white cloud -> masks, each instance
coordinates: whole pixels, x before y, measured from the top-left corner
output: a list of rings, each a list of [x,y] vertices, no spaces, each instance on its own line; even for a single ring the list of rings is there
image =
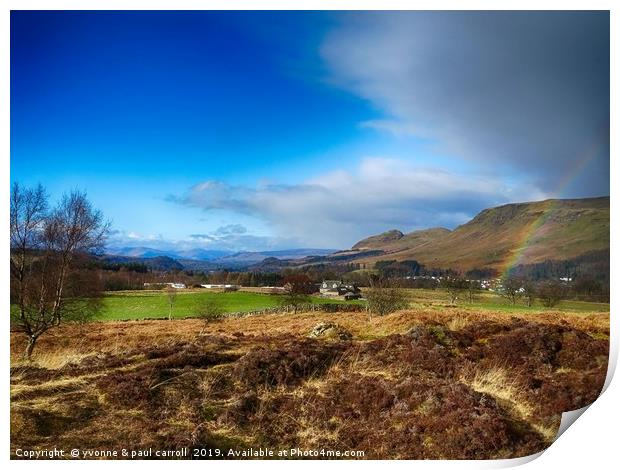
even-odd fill
[[[261,251],[285,249],[299,246],[299,241],[294,239],[284,237],[261,235],[249,233],[247,228],[240,224],[228,224],[206,233],[191,234],[181,239],[171,239],[165,238],[161,235],[142,235],[138,233],[119,230],[112,231],[107,241],[107,249],[112,251],[132,247],[146,247],[165,252],[178,254],[198,249],[206,250],[241,251]],[[207,190],[210,186],[203,186],[202,191]]]
[[[520,186],[513,187],[483,175],[454,173],[441,169],[415,166],[405,160],[385,158],[365,158],[354,171],[337,169],[298,185],[233,186],[222,182],[209,181],[194,185],[183,198],[172,198],[177,202],[211,211],[223,209],[251,215],[265,221],[273,228],[275,236],[297,241],[299,246],[342,248],[349,246],[361,238],[392,228],[410,230],[441,225],[451,227],[464,222],[483,208],[517,199],[526,200],[542,199],[546,195],[534,187]]]

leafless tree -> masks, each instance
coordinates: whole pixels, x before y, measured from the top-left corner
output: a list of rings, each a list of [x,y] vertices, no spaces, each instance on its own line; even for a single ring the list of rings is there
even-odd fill
[[[202,319],[204,323],[204,327],[200,334],[202,334],[205,330],[208,324],[221,320],[225,315],[225,310],[221,304],[217,299],[213,298],[207,298],[199,303],[195,310],[195,313],[198,318]]]
[[[450,301],[451,305],[454,305],[457,301],[464,293],[468,289],[467,281],[459,277],[454,276],[442,279],[440,283],[440,287],[444,288],[448,294]]]
[[[284,278],[282,282],[284,289],[284,293],[279,298],[281,304],[293,308],[295,314],[297,313],[299,308],[304,305],[310,304],[312,301],[311,293],[312,294],[314,290],[314,285],[308,276],[303,274],[294,274]]]
[[[554,280],[549,280],[540,284],[537,291],[537,294],[541,301],[544,306],[548,308],[556,306],[566,295],[566,290],[562,283],[558,281]]]
[[[512,276],[508,276],[502,279],[502,286],[498,293],[505,298],[513,305],[515,305],[517,301],[523,294],[524,288],[523,290],[524,281],[517,277]]]
[[[14,183],[11,190],[10,209],[10,262],[12,303],[17,302],[19,309],[20,319],[26,320],[27,303],[26,296],[26,291],[28,287],[27,276],[31,269],[32,258],[31,253],[42,245],[42,235],[47,213],[47,196],[44,189],[40,184],[34,188],[22,188],[18,183]]]
[[[470,304],[474,303],[475,299],[476,301],[481,290],[480,282],[476,280],[469,280],[467,281],[466,282],[467,290],[467,294],[468,300]]]
[[[370,279],[370,286],[364,294],[367,301],[367,308],[370,315],[374,314],[380,316],[388,314],[407,307],[409,305],[405,291],[392,285],[387,279]]]
[[[174,304],[176,300],[176,295],[177,295],[175,287],[169,286],[166,290],[167,297],[169,306],[169,312],[168,319],[171,320],[172,318],[172,312]]]
[[[523,283],[523,296],[525,300],[526,305],[530,308],[533,304],[537,293],[534,283],[528,280]]]
[[[23,332],[27,337],[27,344],[24,356],[30,358],[37,340],[41,335],[65,319],[81,319],[94,313],[97,309],[97,302],[90,302],[88,297],[84,297],[81,291],[89,289],[93,286],[77,282],[76,265],[81,254],[98,251],[102,246],[109,228],[100,211],[93,209],[84,192],[74,191],[65,195],[52,210],[48,210],[47,196],[41,185],[31,189],[23,188],[15,182],[11,191],[10,225],[11,255],[11,285],[12,303],[17,305],[17,313],[11,317],[14,330]]]

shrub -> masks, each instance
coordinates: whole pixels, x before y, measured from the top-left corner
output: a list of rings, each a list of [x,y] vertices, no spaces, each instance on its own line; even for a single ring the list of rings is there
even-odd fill
[[[565,290],[563,285],[557,281],[551,280],[543,283],[539,286],[538,291],[538,296],[544,306],[549,308],[556,306],[565,295]]]
[[[225,315],[225,310],[218,301],[212,298],[210,298],[205,300],[198,305],[196,309],[196,316],[208,323],[222,319]]]
[[[382,316],[406,307],[408,304],[405,292],[401,289],[396,288],[384,285],[385,284],[376,284],[368,289],[365,295],[369,312],[373,314]]]

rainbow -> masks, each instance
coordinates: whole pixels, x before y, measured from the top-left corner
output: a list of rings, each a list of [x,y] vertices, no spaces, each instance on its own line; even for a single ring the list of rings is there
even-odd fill
[[[509,276],[514,268],[520,264],[522,264],[529,247],[539,234],[541,229],[557,209],[559,197],[564,191],[582,172],[593,159],[595,159],[601,149],[603,142],[599,141],[591,146],[584,156],[578,160],[576,164],[566,172],[552,193],[555,198],[550,199],[543,201],[543,209],[541,215],[535,218],[529,223],[525,227],[519,235],[517,248],[513,250],[500,271],[502,277]]]

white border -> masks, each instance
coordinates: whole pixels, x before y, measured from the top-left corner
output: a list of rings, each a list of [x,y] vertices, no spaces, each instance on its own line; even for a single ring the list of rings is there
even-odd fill
[[[482,0],[464,2],[455,0],[420,1],[384,0],[380,2],[369,0],[305,0],[295,1],[273,0],[265,1],[237,0],[221,1],[179,0],[52,0],[5,0],[2,4],[2,14],[0,22],[0,101],[2,108],[0,112],[2,169],[0,173],[5,201],[0,207],[0,218],[3,224],[2,240],[8,240],[8,217],[10,109],[9,104],[10,10],[138,10],[142,9],[165,10],[258,10],[284,9],[293,10],[547,10],[611,10],[611,147],[611,212],[614,213],[618,183],[618,164],[617,137],[620,133],[618,122],[619,97],[614,84],[620,83],[618,68],[618,43],[619,9],[612,0],[565,1],[543,0],[498,1]],[[611,344],[610,363],[606,385],[607,389],[579,420],[579,424],[572,427],[538,458],[534,457],[504,461],[390,461],[391,465],[403,468],[412,466],[428,468],[494,468],[517,465],[531,461],[527,468],[570,467],[606,468],[617,458],[615,430],[620,400],[620,387],[617,380],[610,382],[617,363],[618,347],[618,323],[615,312],[611,317]],[[5,333],[2,337],[5,353],[0,355],[3,366],[3,403],[1,407],[3,417],[1,459],[9,461],[9,374],[8,315],[5,314]],[[177,465],[217,466],[227,468],[239,466],[290,468],[291,461],[186,462]],[[54,467],[84,465],[82,461],[12,461],[11,465],[19,468],[42,465]],[[615,243],[611,243],[611,286],[618,285],[618,257]],[[353,461],[339,462],[320,462],[321,466],[354,466],[368,467],[376,464],[370,461]],[[8,311],[9,274],[7,265],[2,272],[2,283],[5,312]],[[113,465],[122,467],[145,462],[105,461],[87,463],[94,466]],[[616,217],[611,217],[611,240],[618,240],[618,225]],[[307,468],[316,467],[317,461],[294,461],[293,465]],[[157,468],[167,468],[171,463],[154,461],[147,464]],[[9,258],[8,245],[5,241],[1,248],[5,261]],[[612,288],[611,309],[615,311],[616,297]]]

